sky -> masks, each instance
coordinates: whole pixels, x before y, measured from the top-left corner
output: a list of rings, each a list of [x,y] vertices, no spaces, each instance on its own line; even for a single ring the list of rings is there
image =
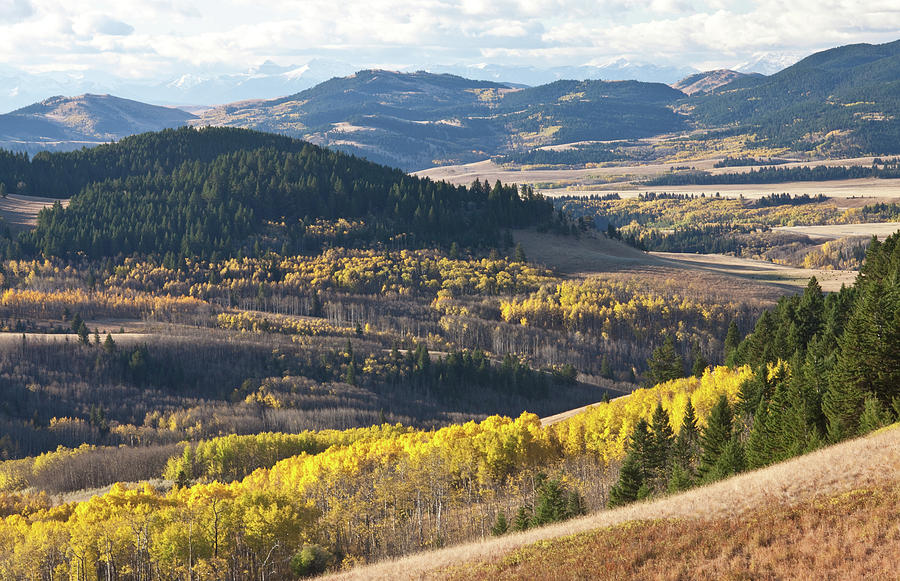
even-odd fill
[[[617,59],[702,70],[739,66],[776,69],[820,49],[857,42],[880,43],[900,39],[900,3],[896,0],[443,0],[196,0],[0,0],[0,74],[57,74],[145,82],[164,82],[186,74],[217,74],[243,72],[269,60],[280,65],[301,65],[313,59],[334,59],[362,68],[378,67],[401,69],[439,65],[488,63],[498,65],[544,67],[603,64]]]

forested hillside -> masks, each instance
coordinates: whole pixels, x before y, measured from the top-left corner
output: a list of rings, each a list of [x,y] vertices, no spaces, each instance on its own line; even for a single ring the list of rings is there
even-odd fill
[[[651,423],[636,426],[617,484],[610,492],[611,507],[670,490],[680,490],[695,482],[706,482],[746,470],[767,466],[816,449],[821,446],[861,435],[900,420],[900,358],[896,350],[900,336],[900,232],[881,242],[873,239],[855,285],[825,297],[814,278],[802,295],[781,298],[775,309],[762,313],[753,331],[738,344],[736,332],[730,332],[728,362],[755,370],[752,377],[741,385],[735,406],[723,398],[712,411],[705,431],[675,438],[662,409]]]
[[[200,123],[252,128],[291,135],[405,169],[421,169],[435,165],[478,160],[513,149],[583,140],[604,140],[643,137],[685,128],[685,120],[668,107],[684,94],[660,83],[588,81],[561,81],[523,90],[500,84],[421,72],[406,74],[374,69],[331,80],[292,96],[274,100],[225,105],[205,113]]]
[[[692,98],[693,115],[699,122],[709,125],[735,125],[748,132],[757,132],[774,144],[809,150],[834,151],[844,154],[860,153],[897,153],[900,133],[900,41],[879,45],[859,44],[835,48],[814,54],[772,76],[764,77],[751,76],[737,79],[710,94]]]
[[[401,247],[456,243],[462,246],[497,245],[503,228],[551,224],[553,207],[527,189],[478,183],[468,189],[411,177],[399,171],[285,137],[226,128],[184,129],[141,135],[95,149],[63,154],[43,154],[30,161],[22,155],[5,154],[7,172],[23,191],[57,195],[76,192],[67,208],[57,206],[40,213],[37,230],[21,239],[24,252],[40,251],[48,257],[82,253],[95,258],[134,253],[206,257],[274,250],[284,253],[315,249],[307,233],[316,221],[344,219],[360,222],[353,236],[368,243],[390,241],[401,235]]]

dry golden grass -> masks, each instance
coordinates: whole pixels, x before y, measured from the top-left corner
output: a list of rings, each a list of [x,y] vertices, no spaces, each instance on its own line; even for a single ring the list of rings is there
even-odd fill
[[[900,572],[900,482],[868,489],[860,489],[829,498],[809,500],[793,505],[783,503],[744,514],[737,518],[690,519],[636,522],[531,545],[499,559],[464,565],[448,570],[447,578],[456,581],[475,579],[567,580],[572,579],[652,579],[677,581],[695,579],[899,579]]]
[[[562,274],[577,277],[601,276],[605,278],[619,278],[638,277],[651,283],[677,287],[685,294],[715,297],[725,301],[752,301],[773,302],[786,293],[792,293],[806,286],[811,276],[816,276],[825,291],[838,291],[842,284],[853,284],[857,272],[798,268],[760,261],[716,254],[703,255],[684,253],[646,253],[602,236],[583,236],[579,239],[529,231],[514,231],[514,238],[523,248],[529,260],[555,269]]]
[[[900,230],[900,222],[886,222],[884,223],[842,224],[832,225],[778,227],[775,230],[804,234],[812,238],[827,239],[836,239],[844,237],[869,237],[874,235],[882,240]]]
[[[58,200],[50,198],[37,197],[33,196],[23,196],[11,194],[4,198],[0,198],[0,217],[13,229],[25,229],[36,225],[37,215],[39,211],[45,207],[50,206],[56,201],[60,201],[64,206],[68,204],[68,200]]]
[[[592,185],[593,190],[623,191],[632,190],[631,196],[648,189],[643,186],[634,186],[632,180],[641,180],[666,173],[674,166],[684,162],[668,161],[643,164],[615,165],[574,169],[509,168],[486,160],[468,164],[436,167],[415,172],[416,175],[468,186],[474,179],[487,180],[492,183],[498,179],[505,183],[536,184],[556,184],[567,189],[543,191],[548,195],[578,195],[578,185]],[[871,196],[888,199],[900,198],[900,180],[867,178],[816,182],[794,182],[782,184],[760,184],[663,186],[651,188],[656,191],[686,192],[729,195],[735,197],[741,194],[749,198],[764,196],[774,192],[815,195],[821,193],[832,197]],[[714,168],[714,164],[722,159],[722,152],[702,159],[690,159],[688,166],[714,173],[742,173],[751,170],[750,166]],[[780,167],[809,166],[871,166],[873,157],[815,160],[785,164]],[[583,194],[597,193],[588,191]]]
[[[778,465],[747,473],[704,487],[654,501],[596,513],[577,519],[526,532],[416,555],[335,574],[331,579],[387,579],[393,581],[412,579],[435,579],[447,577],[449,568],[473,563],[497,563],[507,555],[529,544],[642,520],[677,519],[752,522],[752,513],[776,507],[788,508],[860,489],[896,488],[900,478],[900,430],[896,428],[833,446]],[[869,558],[878,567],[882,557],[896,556],[897,552],[884,554],[875,545],[886,540],[873,529],[865,529],[868,536],[855,545],[854,551]],[[717,539],[708,550],[720,555],[722,546],[727,546],[727,539]],[[769,536],[765,526],[749,528],[747,534]],[[741,574],[734,574],[731,578],[753,578],[749,562]],[[839,518],[832,526],[837,531],[845,524]],[[803,543],[818,543],[818,537],[812,536]],[[836,545],[836,555],[843,545]]]

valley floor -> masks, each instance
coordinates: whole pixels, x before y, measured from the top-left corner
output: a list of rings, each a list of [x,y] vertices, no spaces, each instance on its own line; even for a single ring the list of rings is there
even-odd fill
[[[678,495],[601,512],[551,526],[373,565],[334,575],[329,579],[484,579],[489,578],[558,579],[609,578],[851,578],[896,579],[900,573],[896,556],[900,548],[900,428],[889,429]]]
[[[842,284],[851,285],[856,277],[856,271],[798,268],[769,262],[719,254],[703,254],[660,252],[644,252],[600,236],[583,236],[579,239],[529,231],[517,231],[514,237],[531,261],[552,267],[564,274],[577,277],[604,276],[639,276],[645,280],[674,280],[685,293],[693,285],[702,285],[709,293],[720,293],[723,300],[733,300],[737,297],[747,300],[774,301],[784,293],[792,293],[806,286],[811,276],[815,276],[824,290],[830,292],[839,290]]]

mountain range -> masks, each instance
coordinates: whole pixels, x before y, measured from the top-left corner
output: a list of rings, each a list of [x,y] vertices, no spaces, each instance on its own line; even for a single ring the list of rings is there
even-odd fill
[[[518,81],[541,77],[535,70],[484,66],[467,69],[467,77],[447,73],[367,70],[346,75],[342,63],[322,60],[297,69],[267,63],[257,69],[231,78],[185,76],[168,85],[171,93],[212,99],[216,94],[237,96],[241,99],[211,108],[181,110],[105,95],[86,94],[79,97],[54,97],[0,116],[0,148],[33,152],[43,149],[74,149],[140,132],[188,124],[245,127],[290,135],[409,170],[444,164],[467,162],[515,151],[575,142],[629,140],[696,128],[753,134],[773,145],[831,153],[896,153],[900,148],[900,45],[900,41],[881,45],[849,45],[816,53],[770,76],[722,70],[691,74],[672,85],[641,81],[557,80],[531,87]],[[316,84],[276,99],[246,99],[273,90],[287,92],[299,85]],[[591,74],[590,68],[574,67],[560,71],[575,77]],[[629,62],[605,64],[607,72],[616,67],[628,71]]]

